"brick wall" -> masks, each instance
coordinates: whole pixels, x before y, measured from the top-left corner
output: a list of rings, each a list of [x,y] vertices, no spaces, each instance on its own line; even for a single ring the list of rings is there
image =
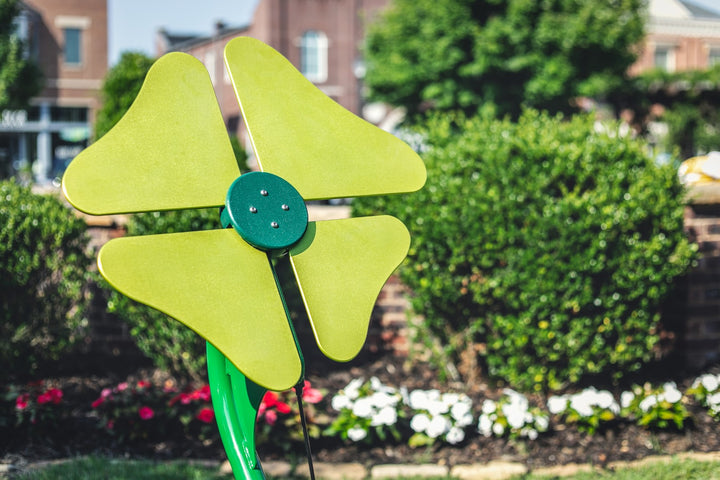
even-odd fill
[[[686,209],[685,224],[688,235],[698,243],[701,256],[697,266],[689,275],[687,281],[688,294],[685,321],[685,333],[684,346],[686,363],[689,367],[698,368],[720,361],[720,187],[712,184],[693,188],[690,193],[692,202]]]

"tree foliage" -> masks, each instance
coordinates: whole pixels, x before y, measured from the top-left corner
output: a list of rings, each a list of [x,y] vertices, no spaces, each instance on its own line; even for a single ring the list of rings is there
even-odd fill
[[[110,130],[122,117],[134,101],[154,60],[145,54],[137,52],[123,52],[119,61],[108,73],[102,87],[102,98],[103,106],[98,112],[95,127],[95,135],[97,140]]]
[[[28,57],[23,42],[15,33],[16,28],[15,23],[21,8],[20,0],[0,0],[0,111],[7,109],[20,109],[27,106],[27,102],[41,90],[43,81],[43,75],[37,64]]]
[[[618,135],[618,129],[598,133],[591,118],[577,117],[567,120],[527,111],[516,123],[482,118],[457,121],[442,116],[424,129],[428,183],[419,193],[406,196],[354,200],[355,213],[384,212],[396,215],[409,227],[413,240],[407,262],[399,274],[412,293],[413,310],[423,318],[418,337],[432,347],[436,338],[451,362],[467,362],[480,353],[490,374],[519,389],[554,390],[596,373],[616,380],[637,369],[653,357],[653,349],[659,339],[662,303],[678,278],[690,267],[696,251],[683,232],[683,193],[674,168],[657,166],[646,156],[644,144]]]
[[[617,86],[636,57],[633,48],[644,36],[643,0],[394,0],[393,4],[369,30],[365,51],[368,68],[366,79],[371,99],[405,107],[411,117],[425,110],[458,110],[472,114],[483,108],[493,110],[499,117],[508,114],[516,118],[524,106],[556,112],[571,111],[573,98],[601,94]]]
[[[641,74],[612,92],[608,98],[617,110],[628,109],[634,113],[633,120],[639,130],[646,130],[649,121],[664,121],[668,128],[668,136],[663,139],[658,139],[660,148],[668,152],[677,149],[684,160],[700,152],[707,152],[720,149],[720,64],[705,70],[694,70],[675,72],[668,72],[661,70],[652,70]]]

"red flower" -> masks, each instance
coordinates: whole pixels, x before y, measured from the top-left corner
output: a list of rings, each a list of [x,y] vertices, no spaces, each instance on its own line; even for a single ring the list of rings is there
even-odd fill
[[[319,390],[312,388],[310,382],[306,380],[304,383],[302,399],[309,404],[314,404],[319,403],[323,399],[323,395]]]
[[[270,409],[274,407],[279,413],[287,414],[291,412],[291,407],[286,403],[282,402],[278,400],[278,395],[274,392],[268,391],[265,395],[262,402],[265,406],[265,409]]]
[[[210,393],[210,389],[209,385],[205,385],[198,390],[197,389],[198,398],[204,401],[210,401],[211,397]]]
[[[151,383],[147,381],[142,380],[137,382],[137,388],[142,389],[147,388],[151,386]]]
[[[45,393],[49,398],[51,403],[55,404],[59,404],[61,401],[63,397],[63,393],[60,389],[54,388],[49,388]]]
[[[214,412],[212,408],[206,407],[200,410],[196,416],[196,418],[202,422],[206,423],[210,423],[213,421],[214,417]]]
[[[277,419],[277,413],[273,410],[268,410],[267,412],[266,410],[264,417],[266,422],[270,425],[274,425]]]
[[[99,398],[92,402],[91,406],[92,408],[96,408],[103,404],[105,402],[105,398],[101,396]]]
[[[146,420],[152,419],[154,416],[154,411],[150,408],[146,406],[144,406],[139,408],[138,413],[141,419]]]
[[[18,396],[16,399],[15,405],[17,410],[24,410],[28,405],[30,397],[29,394],[25,393]]]
[[[45,392],[37,396],[37,403],[40,405],[51,402],[52,400],[51,396],[47,393],[49,392]]]
[[[108,420],[106,426],[107,429],[112,430],[114,428],[115,422],[114,420]]]

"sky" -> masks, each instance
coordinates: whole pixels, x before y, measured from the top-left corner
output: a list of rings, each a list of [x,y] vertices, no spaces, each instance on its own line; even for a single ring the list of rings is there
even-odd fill
[[[212,32],[215,22],[221,20],[230,26],[241,26],[250,22],[258,0],[108,0],[109,62],[111,66],[118,62],[121,52],[129,50],[140,51],[155,57],[154,46],[155,32],[162,27],[172,33],[195,33],[207,36]]]
[[[109,30],[109,64],[114,65],[119,59],[121,52],[129,50],[140,51],[154,57],[154,40],[156,31],[161,28],[176,33],[195,33],[203,35],[210,35],[216,21],[221,20],[230,26],[241,26],[250,22],[255,8],[259,0],[108,0]],[[720,12],[720,0],[688,0],[698,5]]]

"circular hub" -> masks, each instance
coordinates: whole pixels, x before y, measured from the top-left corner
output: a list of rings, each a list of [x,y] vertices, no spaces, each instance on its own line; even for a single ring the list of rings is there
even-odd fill
[[[233,182],[228,191],[225,204],[228,221],[245,241],[257,248],[266,251],[286,250],[298,241],[305,232],[308,222],[308,213],[303,199],[294,187],[282,178],[266,172],[251,172],[242,175]]]

